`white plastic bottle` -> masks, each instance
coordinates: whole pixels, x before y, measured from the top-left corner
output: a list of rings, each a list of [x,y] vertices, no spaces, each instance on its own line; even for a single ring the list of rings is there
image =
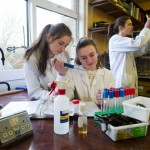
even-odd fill
[[[67,96],[65,94],[65,89],[58,89],[58,95],[54,100],[54,132],[57,134],[65,134],[69,132],[69,100]]]

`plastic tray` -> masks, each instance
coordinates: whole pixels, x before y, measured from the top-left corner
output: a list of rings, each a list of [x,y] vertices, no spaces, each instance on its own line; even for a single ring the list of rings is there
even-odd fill
[[[130,117],[140,120],[144,122],[150,122],[150,98],[139,96],[138,97],[128,100],[124,101],[123,104],[124,114]],[[145,106],[146,108],[139,106],[137,106],[137,104],[141,104]]]

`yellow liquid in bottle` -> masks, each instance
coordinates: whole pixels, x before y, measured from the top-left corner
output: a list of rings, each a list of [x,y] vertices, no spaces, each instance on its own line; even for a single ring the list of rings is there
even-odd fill
[[[78,133],[81,134],[87,134],[87,125],[84,124],[82,127],[78,127]]]

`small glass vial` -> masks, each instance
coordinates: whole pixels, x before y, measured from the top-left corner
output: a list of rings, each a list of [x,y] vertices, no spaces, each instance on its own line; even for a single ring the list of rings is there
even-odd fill
[[[74,108],[73,121],[78,121],[79,113],[79,103],[80,101],[75,99],[74,101],[73,99]]]
[[[81,134],[87,134],[87,117],[85,109],[86,109],[85,103],[81,103],[80,106],[80,110],[81,114],[79,115],[78,122],[78,133]]]

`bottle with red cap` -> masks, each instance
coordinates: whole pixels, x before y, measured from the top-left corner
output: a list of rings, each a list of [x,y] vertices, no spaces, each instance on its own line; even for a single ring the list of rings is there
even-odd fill
[[[65,134],[69,132],[69,100],[67,96],[66,97],[66,93],[65,89],[58,89],[58,95],[54,100],[54,132],[57,134]]]
[[[76,99],[75,99],[71,102],[73,102],[74,109],[73,116],[73,121],[78,121],[79,113],[79,103],[80,101]]]

